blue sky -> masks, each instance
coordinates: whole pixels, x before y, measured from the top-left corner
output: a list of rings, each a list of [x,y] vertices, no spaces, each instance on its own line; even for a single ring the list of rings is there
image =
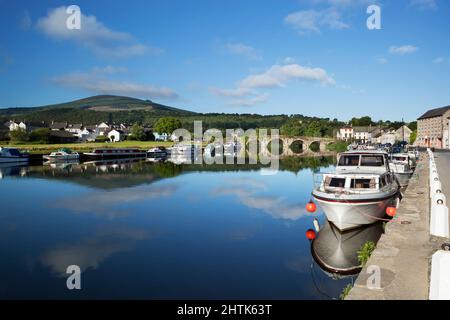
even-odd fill
[[[0,0],[0,107],[34,106],[68,101],[96,94],[116,94],[148,99],[173,106],[200,112],[207,112],[314,115],[345,120],[355,116],[370,115],[375,119],[412,120],[421,115],[427,108],[450,105],[450,2],[446,0],[291,0],[229,0],[225,1],[201,0],[78,1],[70,3],[61,1],[19,1]],[[65,23],[68,15],[65,10],[68,5],[79,5],[81,12],[81,30],[68,30]],[[381,30],[368,30],[366,9],[371,3],[381,6]]]

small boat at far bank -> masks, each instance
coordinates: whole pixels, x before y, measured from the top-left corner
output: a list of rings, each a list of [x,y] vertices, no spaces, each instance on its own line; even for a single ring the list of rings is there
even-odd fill
[[[154,159],[155,158],[163,158],[168,156],[169,155],[169,151],[164,147],[154,147],[156,148],[152,148],[147,151],[147,157],[150,158]]]
[[[108,158],[120,158],[137,157],[141,157],[145,158],[147,156],[147,152],[141,150],[136,148],[98,148],[100,149],[95,149],[91,152],[83,153],[83,155],[89,158],[101,159]]]
[[[14,148],[10,148],[0,147],[0,163],[25,163],[29,162],[29,155],[27,154],[21,153],[18,149]]]
[[[77,152],[73,152],[73,151],[67,148],[62,148],[58,150],[58,151],[50,153],[49,155],[45,155],[44,154],[43,159],[51,162],[55,162],[62,161],[62,162],[67,161],[73,161],[78,160],[80,156]]]

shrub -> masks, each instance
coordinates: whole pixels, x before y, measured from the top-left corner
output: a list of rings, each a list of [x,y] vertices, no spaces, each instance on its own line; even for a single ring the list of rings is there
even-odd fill
[[[358,255],[358,261],[360,262],[361,266],[364,266],[366,264],[374,250],[376,246],[374,242],[368,241],[367,241],[357,253]]]
[[[106,136],[98,136],[97,138],[96,136],[95,142],[104,143],[104,142],[108,142],[111,140]]]

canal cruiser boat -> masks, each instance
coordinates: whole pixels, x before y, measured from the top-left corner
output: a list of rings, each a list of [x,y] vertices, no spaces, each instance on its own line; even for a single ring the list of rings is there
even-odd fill
[[[359,228],[353,229],[345,232],[341,232],[331,223],[326,220],[324,224],[313,241],[311,247],[311,252],[314,260],[319,266],[325,274],[334,279],[342,279],[359,273],[362,268],[361,262],[359,261],[357,252],[363,247],[366,242],[370,242],[377,243],[383,232],[383,226],[381,222]]]
[[[164,147],[154,147],[156,148],[152,148],[147,151],[147,157],[150,158],[164,158],[168,156],[169,155],[169,151]]]
[[[140,149],[134,148],[98,148],[100,149],[96,149],[91,152],[84,153],[84,156],[91,158],[101,159],[108,158],[120,158],[137,157],[141,157],[146,158],[147,156],[147,152],[139,150]]]
[[[0,163],[28,163],[29,161],[29,155],[27,154],[21,153],[18,149],[14,148],[0,147]]]
[[[400,184],[403,187],[407,186],[412,175],[414,171],[411,167],[413,163],[408,154],[406,152],[401,154],[395,154],[391,155],[391,159],[389,163],[390,170],[394,173]]]
[[[43,155],[43,159],[51,162],[55,162],[62,161],[62,162],[69,161],[76,161],[78,160],[80,156],[77,152],[73,152],[73,151],[67,148],[61,148],[59,150],[48,155]]]
[[[390,169],[388,155],[380,151],[350,151],[339,154],[335,173],[324,173],[314,174],[314,188],[312,195],[317,201],[324,212],[328,220],[334,224],[339,230],[343,231],[374,223],[382,219],[385,215],[385,211],[388,206],[394,206],[400,191],[400,186],[394,174]]]
[[[201,148],[200,147],[200,146],[193,144],[178,144],[169,149],[169,151],[171,155],[194,155],[200,153]]]

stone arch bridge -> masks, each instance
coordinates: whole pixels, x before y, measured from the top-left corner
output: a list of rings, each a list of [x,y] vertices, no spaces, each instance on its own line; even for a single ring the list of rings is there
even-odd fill
[[[295,137],[291,137],[279,136],[279,143],[282,144],[282,151],[280,156],[307,155],[312,156],[319,154],[332,153],[327,150],[327,146],[336,141],[332,138],[316,137],[305,137],[301,136]],[[259,140],[260,145],[263,152],[268,154],[270,153],[269,146],[270,142],[275,139],[271,137],[266,137],[263,139]],[[301,144],[301,152],[295,152],[292,148],[293,144],[297,142]],[[317,151],[313,151],[311,147],[315,144],[318,146]]]

